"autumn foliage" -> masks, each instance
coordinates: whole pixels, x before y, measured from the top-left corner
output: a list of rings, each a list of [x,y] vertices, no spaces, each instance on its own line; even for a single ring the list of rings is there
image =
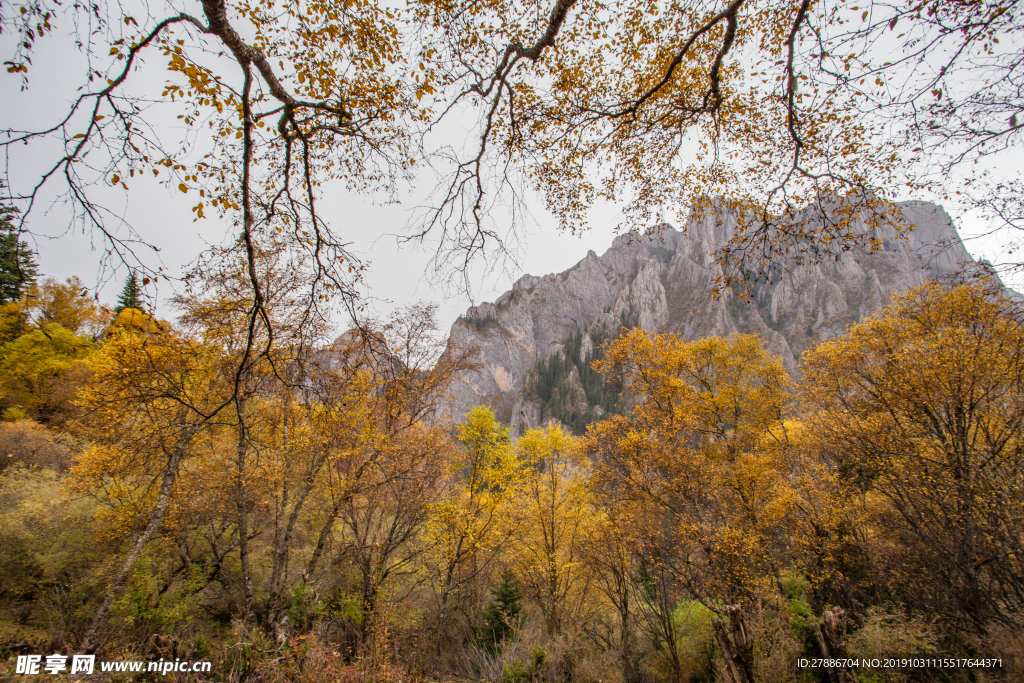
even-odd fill
[[[893,301],[889,309],[806,353],[795,376],[753,336],[691,340],[631,328],[606,344],[594,369],[623,386],[623,412],[594,423],[578,438],[553,421],[515,436],[484,406],[452,422],[437,411],[456,372],[471,360],[436,346],[430,307],[415,307],[393,320],[353,331],[330,343],[301,338],[241,367],[246,319],[221,288],[181,297],[178,324],[126,309],[91,339],[52,322],[101,315],[53,306],[21,320],[29,329],[5,346],[0,502],[3,535],[2,634],[7,648],[33,646],[215,660],[215,680],[403,680],[458,677],[508,682],[531,681],[824,681],[933,680],[911,670],[874,671],[852,664],[800,670],[799,658],[847,659],[899,655],[1001,658],[1001,668],[952,670],[947,680],[1012,680],[1021,671],[1022,415],[1024,340],[1017,304],[987,284],[927,284]],[[268,292],[288,290],[271,263],[265,273]],[[288,321],[287,298],[267,309]]]

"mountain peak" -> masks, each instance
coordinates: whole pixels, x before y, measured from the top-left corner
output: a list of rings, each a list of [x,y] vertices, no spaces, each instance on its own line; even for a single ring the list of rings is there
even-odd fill
[[[494,302],[471,307],[452,327],[450,345],[478,350],[479,369],[463,373],[454,388],[450,414],[461,415],[474,405],[488,404],[518,432],[552,416],[577,426],[597,413],[611,409],[588,369],[594,353],[600,353],[600,342],[619,335],[623,327],[641,327],[651,332],[672,331],[691,339],[743,332],[760,334],[769,350],[781,356],[792,371],[801,352],[819,341],[842,333],[848,326],[879,310],[892,295],[973,262],[947,213],[936,204],[909,201],[898,205],[908,229],[889,222],[869,228],[882,247],[876,252],[855,249],[820,263],[791,264],[769,282],[754,286],[750,303],[726,293],[717,298],[711,296],[722,269],[713,254],[735,235],[737,217],[725,208],[692,215],[683,232],[665,224],[619,235],[600,257],[592,249],[581,261],[561,273],[542,276],[525,275]],[[543,372],[569,383],[538,395],[536,378]],[[591,388],[581,404],[581,387]]]

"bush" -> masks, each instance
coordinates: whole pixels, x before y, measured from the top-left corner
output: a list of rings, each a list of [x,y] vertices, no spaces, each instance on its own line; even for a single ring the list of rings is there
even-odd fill
[[[27,413],[19,407],[10,407],[3,410],[2,415],[3,421],[9,422],[13,422],[25,419],[27,417]]]
[[[30,420],[18,419],[14,421],[0,422],[0,471],[10,466],[18,464],[31,467],[48,468],[57,471],[67,470],[77,449],[77,445],[70,437],[59,434]],[[24,412],[16,408],[9,408],[3,412],[5,421],[11,413],[19,412],[24,419]]]
[[[887,657],[914,656],[928,655],[936,653],[937,638],[931,626],[925,621],[893,611],[872,607],[867,610],[867,614],[861,627],[849,637],[847,650],[850,657],[857,658],[881,659]],[[881,682],[897,682],[907,680],[907,672],[899,669],[878,669],[870,671],[870,680]]]
[[[18,464],[6,468],[0,475],[0,611],[6,612],[10,619],[21,624],[51,628],[54,642],[74,641],[88,619],[97,595],[102,595],[102,578],[109,575],[108,557],[112,555],[112,549],[96,541],[94,520],[95,506],[91,501],[70,498],[62,489],[57,473],[50,469],[37,469]]]
[[[673,615],[678,642],[677,646],[683,670],[684,680],[695,681],[710,681],[714,679],[714,655],[715,649],[712,622],[715,615],[712,611],[697,601],[684,600],[677,605]]]
[[[502,677],[502,683],[530,683],[532,676],[526,665],[519,661],[515,661],[504,665]]]
[[[747,625],[753,632],[755,679],[761,683],[780,683],[792,681],[796,661],[803,651],[802,644],[793,632],[788,605],[769,600],[762,600],[748,611]]]

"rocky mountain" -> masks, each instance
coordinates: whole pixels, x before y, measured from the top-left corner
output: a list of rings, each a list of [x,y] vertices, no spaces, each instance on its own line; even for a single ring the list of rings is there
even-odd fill
[[[526,274],[495,302],[471,307],[452,327],[449,343],[459,348],[478,347],[479,370],[463,373],[454,387],[451,414],[460,415],[474,405],[488,404],[517,432],[554,416],[576,429],[616,407],[616,396],[589,367],[602,342],[619,334],[623,326],[677,332],[690,339],[741,332],[761,335],[771,351],[781,356],[792,371],[802,351],[880,309],[893,294],[974,263],[943,208],[922,201],[899,204],[904,217],[913,227],[899,236],[892,223],[871,229],[883,246],[880,251],[852,250],[837,260],[787,267],[773,281],[754,288],[751,302],[727,295],[713,299],[711,290],[722,271],[712,253],[733,236],[737,218],[728,212],[691,219],[684,232],[665,226],[646,234],[621,234],[600,257],[593,250],[581,261],[564,272],[539,277]]]

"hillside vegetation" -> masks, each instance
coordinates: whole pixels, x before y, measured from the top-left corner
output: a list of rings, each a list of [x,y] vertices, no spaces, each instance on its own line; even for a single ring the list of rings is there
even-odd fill
[[[488,408],[474,408],[456,425],[434,416],[450,379],[469,359],[440,355],[430,307],[413,307],[395,319],[319,346],[295,344],[237,373],[240,330],[229,301],[196,295],[176,301],[183,315],[173,326],[131,307],[116,315],[75,296],[75,283],[49,283],[5,307],[0,436],[0,647],[13,654],[92,651],[107,659],[211,659],[211,674],[171,674],[184,681],[426,680],[666,682],[1017,680],[1021,674],[1022,580],[1024,343],[1020,312],[995,289],[980,283],[928,285],[909,292],[880,314],[804,354],[797,379],[751,335],[693,341],[631,328],[584,354],[577,336],[537,370],[532,388],[554,421],[514,439]],[[870,668],[864,658],[938,655],[998,659],[999,667]],[[592,406],[608,406],[585,430],[556,394],[573,372]],[[845,660],[829,668],[798,667],[799,659]]]

